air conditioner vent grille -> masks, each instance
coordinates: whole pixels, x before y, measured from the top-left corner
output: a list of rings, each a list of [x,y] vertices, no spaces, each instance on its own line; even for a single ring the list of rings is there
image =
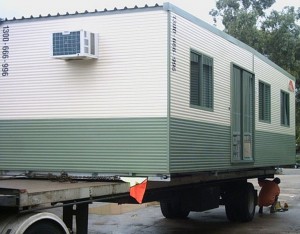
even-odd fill
[[[98,35],[94,33],[89,32],[82,30],[77,31],[67,31],[52,33],[52,55],[54,58],[65,59],[83,59],[98,58]]]

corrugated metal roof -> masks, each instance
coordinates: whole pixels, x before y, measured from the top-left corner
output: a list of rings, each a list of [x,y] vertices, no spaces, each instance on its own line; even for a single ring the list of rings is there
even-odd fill
[[[142,9],[146,9],[159,8],[163,7],[157,3],[155,5],[151,6],[146,5],[142,7],[138,7],[136,4],[134,7],[130,8],[126,7],[122,8],[119,9],[115,7],[115,8],[110,10],[106,8],[102,10],[95,9],[94,11],[90,11],[86,10],[83,12],[79,12],[77,11],[73,13],[66,12],[65,14],[58,13],[54,15],[49,14],[47,15],[42,16],[41,14],[38,16],[34,16],[32,15],[28,17],[23,16],[20,18],[13,17],[12,19],[6,19],[8,18],[2,19],[0,17],[0,24],[2,20],[2,22],[9,21],[15,21],[33,19],[41,19],[53,17],[64,17],[68,16],[85,15],[90,15],[107,13],[120,12],[131,10]]]

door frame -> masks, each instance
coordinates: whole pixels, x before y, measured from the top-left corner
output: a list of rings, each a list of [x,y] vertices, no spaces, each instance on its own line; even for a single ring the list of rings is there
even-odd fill
[[[231,110],[230,114],[231,122],[230,120],[231,126],[231,133],[230,138],[231,146],[230,144],[231,152],[231,162],[232,164],[243,163],[252,163],[252,165],[255,161],[255,116],[256,110],[255,101],[256,97],[255,86],[255,76],[254,72],[244,68],[244,67],[239,65],[232,62],[231,65],[231,80],[230,85],[231,83],[230,92],[230,110]],[[242,154],[240,159],[235,159],[233,156],[233,138],[234,110],[233,106],[234,100],[234,91],[235,93],[234,86],[234,67],[235,67],[241,70],[241,80],[243,77],[243,71],[250,73],[252,76],[253,81],[252,84],[252,104],[251,102],[252,108],[252,124],[251,122],[252,128],[252,143],[251,147],[252,155],[251,159],[244,159],[243,155],[244,153],[244,145],[240,143],[241,147]],[[241,96],[241,101],[243,100]],[[244,138],[242,137],[241,141]]]

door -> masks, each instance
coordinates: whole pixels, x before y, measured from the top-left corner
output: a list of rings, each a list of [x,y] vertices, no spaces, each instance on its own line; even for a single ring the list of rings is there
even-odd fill
[[[251,73],[239,67],[234,65],[233,67],[232,82],[232,99],[231,103],[232,127],[232,161],[235,162],[252,162],[254,159],[253,155],[254,127],[254,75]]]

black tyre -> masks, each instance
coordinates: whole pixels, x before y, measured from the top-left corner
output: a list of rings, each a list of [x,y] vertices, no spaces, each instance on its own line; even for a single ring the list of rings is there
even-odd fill
[[[24,233],[25,234],[66,234],[62,227],[58,226],[60,225],[50,220],[42,220],[32,224],[29,228],[28,227]]]
[[[253,219],[257,202],[257,193],[252,184],[250,183],[244,183],[227,189],[224,195],[225,207],[226,215],[229,221],[249,222]]]
[[[170,219],[182,219],[187,218],[190,212],[188,209],[184,208],[180,200],[167,200],[163,201],[160,201],[160,203],[161,211],[164,217]]]
[[[257,193],[252,184],[250,183],[248,183],[243,186],[241,193],[240,202],[239,217],[239,221],[246,222],[252,221],[253,218],[255,213],[255,210],[257,202]]]

